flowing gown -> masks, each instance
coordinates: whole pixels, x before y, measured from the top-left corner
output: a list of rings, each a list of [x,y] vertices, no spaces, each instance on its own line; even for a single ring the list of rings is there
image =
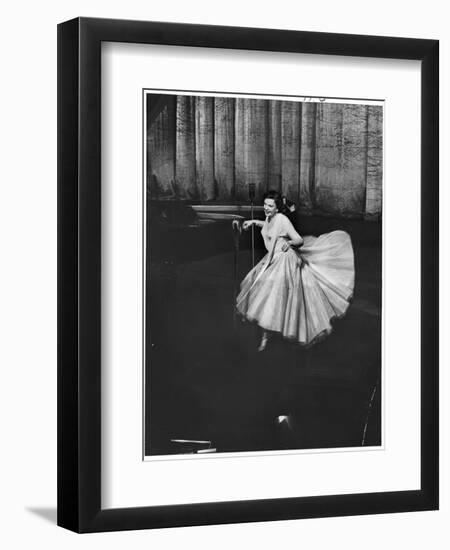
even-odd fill
[[[298,250],[291,247],[284,253],[282,247],[294,229],[289,219],[281,213],[277,213],[270,222],[265,221],[261,231],[267,251],[266,255],[247,275],[242,282],[236,305],[238,312],[249,321],[255,322],[265,330],[281,333],[283,337],[306,346],[314,344],[331,332],[333,319],[342,317],[346,312],[353,294],[354,284],[354,256],[350,237],[346,232],[338,230],[317,237],[305,236],[303,245]]]

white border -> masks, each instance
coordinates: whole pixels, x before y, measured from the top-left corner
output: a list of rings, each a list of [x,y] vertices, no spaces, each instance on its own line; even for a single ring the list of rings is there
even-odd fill
[[[418,489],[420,485],[420,114],[420,62],[339,57],[105,43],[102,48],[102,416],[102,507],[107,508],[313,495]],[[386,416],[385,451],[311,453],[276,456],[225,457],[221,460],[142,461],[142,279],[142,88],[223,90],[231,93],[304,96],[371,97],[386,100],[385,119],[384,249],[385,271],[383,306],[385,321],[383,345],[386,359],[384,400]]]

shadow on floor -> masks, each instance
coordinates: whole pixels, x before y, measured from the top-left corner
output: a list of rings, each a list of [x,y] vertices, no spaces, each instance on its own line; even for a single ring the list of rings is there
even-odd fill
[[[56,507],[27,507],[26,510],[31,513],[55,525],[57,524],[57,511]]]

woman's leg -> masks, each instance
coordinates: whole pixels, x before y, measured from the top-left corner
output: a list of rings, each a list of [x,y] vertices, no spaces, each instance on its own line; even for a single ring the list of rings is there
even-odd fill
[[[267,331],[263,330],[262,333],[262,335],[259,347],[258,346],[258,351],[260,352],[264,351],[267,345],[268,339],[269,339],[269,335]]]

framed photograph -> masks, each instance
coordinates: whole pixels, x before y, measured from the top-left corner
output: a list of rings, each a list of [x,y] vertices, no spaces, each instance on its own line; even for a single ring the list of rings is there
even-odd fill
[[[426,510],[438,509],[438,41],[426,40],[148,22],[78,18],[58,26],[58,525],[79,532],[87,532]]]

